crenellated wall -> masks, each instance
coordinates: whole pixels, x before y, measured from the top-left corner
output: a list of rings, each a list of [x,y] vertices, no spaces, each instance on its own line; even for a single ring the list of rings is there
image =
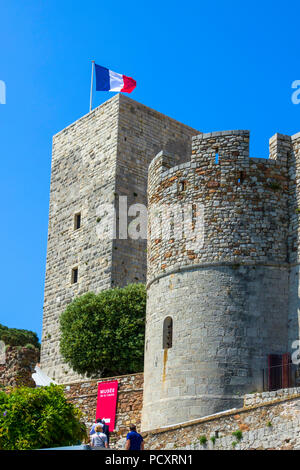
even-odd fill
[[[161,148],[172,152],[177,163],[187,160],[191,151],[191,138],[197,131],[121,94],[115,96],[54,136],[53,140],[48,237],[41,363],[42,370],[58,383],[82,379],[64,363],[59,350],[60,333],[59,324],[59,317],[69,303],[76,297],[91,291],[96,293],[114,287],[122,287],[133,282],[146,282],[146,238],[132,239],[127,233],[127,227],[133,219],[128,213],[129,207],[135,204],[146,204],[147,196],[147,169],[152,158]],[[78,230],[74,225],[74,218],[76,213],[81,213],[81,225]],[[127,198],[124,211],[119,213],[119,197]],[[78,278],[76,283],[72,283],[72,268],[78,268]],[[121,234],[118,223],[122,218],[126,220]],[[114,222],[116,218],[116,233],[114,234]]]
[[[119,94],[54,136],[53,149],[41,365],[44,371],[60,383],[71,382],[80,378],[65,365],[59,351],[59,315],[74,298],[88,291],[97,292],[112,287],[145,280],[147,251],[147,322],[145,348],[145,380],[143,428],[147,429],[196,418],[230,408],[242,406],[242,394],[263,390],[263,369],[267,368],[267,355],[293,352],[292,346],[299,336],[300,289],[299,284],[300,150],[300,133],[293,136],[278,134],[270,138],[270,159],[249,158],[249,131],[239,130],[196,135],[197,131]],[[148,175],[148,240],[130,238],[126,229],[141,206],[146,204]],[[163,324],[167,316],[169,329],[172,321],[172,347],[163,347]],[[114,216],[106,213],[107,206],[116,210],[117,238],[113,237]],[[128,197],[124,213],[118,212],[121,195]],[[73,267],[78,269],[78,281],[73,284],[71,274]],[[81,227],[75,229],[74,216],[81,213]],[[126,217],[124,234],[118,226],[118,221]],[[103,233],[99,228],[103,220],[107,232]]]
[[[291,352],[289,340],[299,338],[295,307],[289,309],[289,286],[290,254],[288,240],[290,236],[291,189],[290,176],[293,157],[292,139],[278,134],[270,141],[270,160],[249,158],[249,131],[230,131],[198,135],[192,138],[192,156],[190,162],[174,167],[171,155],[162,152],[152,161],[149,168],[148,195],[149,200],[148,267],[147,281],[148,289],[143,420],[143,430],[208,415],[222,410],[241,406],[241,395],[263,389],[263,371],[268,365],[268,355]],[[168,315],[173,319],[173,341],[171,349],[163,349],[163,322]]]
[[[288,320],[289,324],[289,350],[291,350],[294,342],[299,339],[299,335],[295,333],[299,331],[300,293],[300,284],[299,286],[300,272],[299,266],[300,258],[300,251],[299,236],[300,230],[299,226],[300,216],[300,133],[299,133],[289,138],[290,147],[289,154],[290,163],[289,166],[289,229],[288,244],[290,268],[289,277],[289,316]],[[285,137],[287,140],[287,136],[280,136],[280,140]]]

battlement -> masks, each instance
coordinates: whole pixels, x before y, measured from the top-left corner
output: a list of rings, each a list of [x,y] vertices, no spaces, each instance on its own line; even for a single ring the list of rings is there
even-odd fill
[[[249,152],[250,132],[246,130],[234,130],[230,131],[214,132],[197,135],[192,137],[192,153],[190,161],[179,165],[175,165],[175,160],[170,153],[160,152],[157,155],[152,161],[149,167],[149,175],[155,178],[154,174],[159,177],[164,178],[169,174],[185,169],[195,167],[207,168],[210,172],[218,174],[220,169],[230,168],[235,171],[241,171],[249,169],[257,169],[259,176],[260,170],[277,167],[280,170],[281,174],[285,174],[287,166],[291,165],[294,154],[294,147],[295,143],[300,142],[300,132],[293,137],[280,134],[276,134],[269,140],[269,158],[257,158],[249,157]]]
[[[250,133],[246,130],[233,130],[229,131],[215,132],[197,135],[192,137],[192,154],[188,162],[176,166],[176,161],[172,154],[163,151],[158,153],[149,166],[148,181],[151,195],[155,186],[159,186],[160,182],[168,177],[173,177],[175,173],[197,168],[198,175],[205,175],[201,182],[202,186],[214,180],[216,188],[218,182],[220,188],[230,185],[239,186],[243,185],[243,190],[250,184],[251,190],[254,186],[273,187],[280,186],[283,190],[287,190],[289,181],[299,158],[300,138],[300,133],[291,136],[276,134],[269,140],[269,158],[249,158],[249,149]]]
[[[243,264],[256,262],[265,263],[285,264],[290,256],[288,245],[290,215],[289,210],[291,198],[291,176],[296,160],[293,142],[298,142],[299,135],[295,138],[277,134],[270,139],[270,159],[249,158],[249,130],[236,130],[203,134],[192,137],[192,155],[188,162],[173,166],[176,162],[170,153],[160,152],[151,162],[148,173],[149,224],[148,259],[148,282],[167,271],[197,264],[226,262]],[[164,222],[164,215],[159,207],[176,205],[180,206],[197,205],[202,207],[204,215],[203,242],[200,250],[191,250],[191,241],[197,234],[191,233],[189,237],[183,236],[177,241],[170,231],[170,237],[164,237],[162,231],[166,232],[165,224],[171,224],[170,220]],[[158,217],[151,215],[152,205]]]

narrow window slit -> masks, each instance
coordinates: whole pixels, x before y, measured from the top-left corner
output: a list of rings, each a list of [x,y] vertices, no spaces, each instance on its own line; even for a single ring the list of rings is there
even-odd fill
[[[73,268],[72,270],[71,279],[71,283],[74,284],[78,282],[78,268]]]
[[[239,176],[237,180],[237,184],[239,185],[243,183],[244,179],[244,173],[245,172],[241,171],[239,172]]]
[[[76,215],[75,213],[74,220],[74,230],[78,230],[81,226],[81,213],[77,213]]]
[[[179,192],[184,192],[186,189],[186,181],[180,181],[178,186]]]

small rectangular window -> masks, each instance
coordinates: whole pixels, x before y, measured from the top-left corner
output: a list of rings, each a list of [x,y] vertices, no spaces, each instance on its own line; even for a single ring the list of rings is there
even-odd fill
[[[78,282],[78,268],[73,268],[72,271],[71,279],[71,283],[74,284]]]
[[[239,173],[239,177],[237,179],[237,184],[239,185],[243,183],[244,179],[244,172],[242,171],[240,172]]]
[[[178,184],[178,190],[179,192],[183,192],[186,191],[186,181],[180,181]]]
[[[76,215],[75,213],[74,222],[74,230],[76,230],[80,228],[81,224],[81,213],[77,213]]]

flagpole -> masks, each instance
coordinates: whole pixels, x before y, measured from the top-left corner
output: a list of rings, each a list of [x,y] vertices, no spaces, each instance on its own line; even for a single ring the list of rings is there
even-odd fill
[[[95,61],[94,60],[90,61],[92,62],[92,68],[91,81],[90,98],[90,107],[89,111],[91,112],[92,108],[92,102],[93,86],[93,79],[94,69],[94,65]]]

